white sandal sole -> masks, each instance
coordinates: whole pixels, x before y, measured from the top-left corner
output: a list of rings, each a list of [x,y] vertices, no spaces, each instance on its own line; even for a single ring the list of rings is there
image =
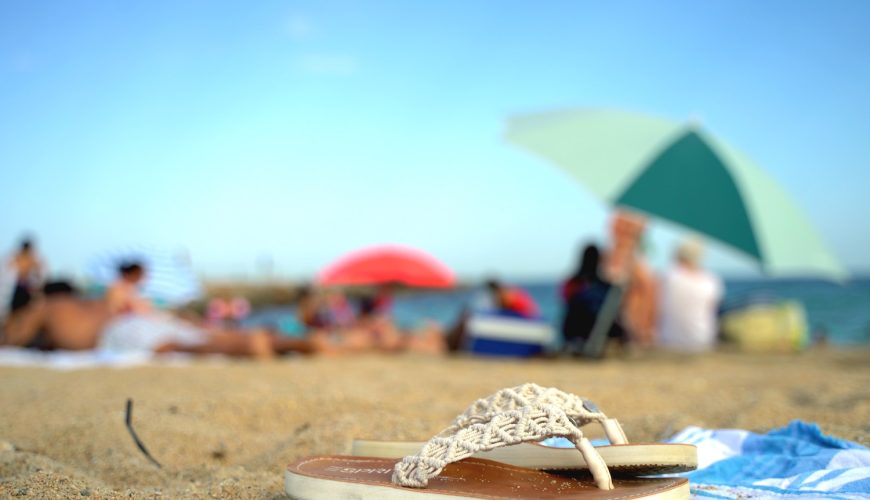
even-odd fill
[[[694,445],[653,443],[651,444],[635,444],[599,446],[595,448],[614,475],[647,475],[685,472],[697,469],[697,450]],[[547,470],[574,469],[586,469],[587,465],[582,456],[575,448],[557,448],[529,443],[522,443],[514,446],[478,453],[475,457],[527,468]],[[395,459],[418,453],[425,443],[420,442],[353,440],[352,455]]]

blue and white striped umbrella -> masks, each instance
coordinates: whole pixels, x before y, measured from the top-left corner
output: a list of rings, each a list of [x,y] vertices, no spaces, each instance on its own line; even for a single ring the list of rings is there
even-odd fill
[[[140,262],[146,269],[145,279],[141,287],[141,294],[161,306],[176,307],[203,297],[203,288],[199,279],[193,271],[190,258],[186,251],[165,249],[143,245],[130,245],[101,253],[92,260],[87,270],[87,277],[98,285],[108,286],[118,279],[120,265],[132,262]]]

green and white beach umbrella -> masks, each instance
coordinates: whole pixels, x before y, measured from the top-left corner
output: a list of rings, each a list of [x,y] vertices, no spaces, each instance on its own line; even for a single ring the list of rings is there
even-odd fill
[[[732,247],[760,263],[762,270],[772,276],[812,276],[840,280],[846,278],[846,272],[829,251],[814,227],[787,193],[768,175],[743,154],[692,123],[685,124],[634,113],[600,110],[545,112],[510,119],[507,134],[508,140],[554,163],[572,175],[597,196],[610,205],[627,208],[678,224]]]

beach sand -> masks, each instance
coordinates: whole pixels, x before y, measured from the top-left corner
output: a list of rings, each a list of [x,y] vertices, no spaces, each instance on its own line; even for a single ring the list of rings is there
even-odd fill
[[[689,425],[743,428],[762,432],[796,419],[818,422],[825,432],[870,445],[870,353],[861,351],[812,352],[793,356],[755,356],[721,353],[694,358],[661,355],[593,362],[563,360],[505,361],[459,358],[442,359],[406,356],[370,356],[355,358],[289,358],[267,363],[204,359],[186,366],[164,365],[117,369],[105,368],[64,372],[38,368],[0,368],[0,496],[65,497],[228,497],[281,498],[283,465],[305,455],[347,453],[353,437],[424,440],[445,426],[472,401],[499,388],[529,381],[555,386],[593,399],[608,415],[618,417],[634,441],[663,439]],[[155,467],[138,451],[124,425],[125,399],[134,399],[134,427],[162,468]]]

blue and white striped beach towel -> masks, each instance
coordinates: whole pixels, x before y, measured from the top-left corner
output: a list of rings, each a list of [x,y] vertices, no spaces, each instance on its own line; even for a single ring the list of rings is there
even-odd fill
[[[675,435],[669,442],[694,444],[698,447],[699,469],[684,475],[690,479],[692,493],[694,498],[759,498],[799,498],[805,500],[813,498],[862,499],[870,498],[870,449],[855,443],[824,435],[816,424],[795,420],[786,426],[761,434],[732,429],[712,430],[690,427]]]
[[[680,475],[689,478],[693,498],[746,499],[806,499],[825,498],[849,500],[870,498],[870,448],[823,434],[817,425],[796,420],[786,426],[762,434],[736,429],[705,429],[689,426],[667,442],[692,444],[698,447],[698,470]],[[541,443],[549,446],[570,448],[574,445],[565,438],[552,438]],[[595,440],[594,445],[607,444],[606,440]]]

